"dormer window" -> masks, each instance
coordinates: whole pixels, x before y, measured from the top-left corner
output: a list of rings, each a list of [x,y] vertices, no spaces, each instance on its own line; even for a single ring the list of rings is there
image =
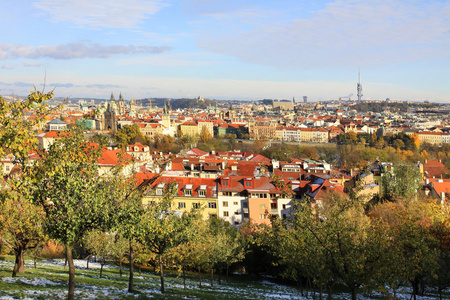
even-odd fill
[[[159,183],[156,187],[156,194],[157,196],[161,196],[163,195],[163,191],[165,184],[166,183]]]
[[[187,196],[192,196],[192,192],[193,186],[192,184],[187,184],[184,189],[184,195]]]
[[[231,185],[228,183],[230,182],[230,178],[228,177],[224,177],[226,178],[222,178],[222,186],[227,186]]]
[[[245,188],[251,188],[253,187],[253,183],[252,178],[246,178],[244,181]]]
[[[201,197],[206,197],[207,186],[205,185],[200,185],[198,192],[198,195]]]

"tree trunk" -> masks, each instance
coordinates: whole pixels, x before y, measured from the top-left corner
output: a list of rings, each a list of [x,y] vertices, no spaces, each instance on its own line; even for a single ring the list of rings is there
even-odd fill
[[[415,278],[412,282],[413,292],[413,296],[414,300],[416,300],[417,291],[418,287],[418,280]]]
[[[34,252],[34,268],[37,269],[37,247],[36,250]]]
[[[141,266],[140,263],[138,268],[139,270],[139,276],[143,275],[142,274],[141,270]]]
[[[219,271],[218,276],[219,274],[218,280],[218,284],[221,284],[221,278],[222,268],[219,268],[218,273]]]
[[[227,263],[226,272],[226,280],[228,284],[229,278],[229,263]]]
[[[210,283],[211,287],[213,287],[213,279],[214,269],[215,268],[211,267],[211,285]]]
[[[13,271],[12,277],[16,277],[18,275],[16,274],[20,274],[24,273],[24,261],[23,254],[24,250],[22,246],[20,246],[16,249],[15,250],[15,263]]]
[[[68,261],[67,258],[67,252],[66,255],[64,266],[64,269],[66,269]]]
[[[351,287],[352,299],[353,300],[357,300],[357,288],[355,287]]]
[[[130,270],[129,277],[129,283],[128,292],[131,293],[133,292],[133,265],[134,261],[133,252],[132,241],[130,238],[129,244],[130,248],[129,257]]]
[[[298,274],[297,276],[297,284],[300,289],[301,294],[302,298],[304,295],[303,288],[301,280],[301,278]],[[299,273],[300,275],[300,272]]]
[[[163,262],[163,258],[161,253],[159,256],[160,267],[160,271],[161,287],[161,293],[164,293],[165,292],[164,287],[164,279]]]
[[[184,290],[186,290],[186,281],[185,270],[184,265],[182,266],[183,276]]]
[[[87,258],[87,262],[86,269],[89,269],[89,265],[90,255],[88,255]]]
[[[66,245],[66,260],[68,264],[69,268],[69,285],[68,296],[68,300],[73,300],[75,299],[74,295],[75,281],[75,269],[72,255],[72,251],[73,247],[68,245]]]
[[[201,288],[202,287],[202,283],[201,278],[202,280],[201,273],[201,269],[202,268],[198,267],[199,277],[199,287]]]
[[[321,300],[323,300],[322,296],[323,298],[323,286],[321,283],[320,286],[319,293],[320,291],[319,298]]]
[[[326,299],[331,300],[332,300],[332,287],[330,283],[328,286],[328,298]]]
[[[122,270],[122,259],[119,260],[119,265],[120,277],[122,278],[123,271]]]
[[[102,274],[104,263],[102,260],[101,264],[100,273],[100,278],[102,278]]]

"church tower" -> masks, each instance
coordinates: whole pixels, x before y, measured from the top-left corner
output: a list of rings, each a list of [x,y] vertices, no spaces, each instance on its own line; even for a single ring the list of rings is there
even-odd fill
[[[125,109],[124,100],[122,95],[121,92],[119,97],[118,104],[118,114],[120,115],[124,115],[125,113]]]
[[[117,131],[117,122],[115,109],[113,108],[113,104],[115,104],[115,102],[113,94],[111,94],[111,99],[108,103],[107,108],[104,114],[104,126],[103,130],[112,130],[112,131],[114,135]]]
[[[135,99],[132,98],[130,101],[130,105],[129,112],[130,110],[130,115],[133,114],[135,115],[136,111],[136,103]]]
[[[170,99],[168,103],[169,104],[165,103],[163,110],[162,117],[161,115],[162,121],[162,125],[166,128],[171,128],[170,116],[171,114],[172,108],[171,110]]]

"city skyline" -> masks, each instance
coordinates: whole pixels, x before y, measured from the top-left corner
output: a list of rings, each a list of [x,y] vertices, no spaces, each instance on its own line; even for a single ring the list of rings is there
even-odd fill
[[[105,98],[121,92],[127,99],[134,98],[165,97],[174,98],[202,96],[213,99],[299,99],[307,95],[309,101],[338,99],[353,94],[352,99],[356,99],[359,67],[364,91],[363,100],[378,100],[383,99],[446,102],[450,100],[449,69],[450,20],[450,1],[444,1],[315,1],[272,1],[136,0],[130,1],[108,0],[91,1],[83,0],[20,0],[7,2],[0,13],[3,31],[0,46],[0,93],[25,95],[35,86],[40,90],[45,79],[46,90],[55,88],[56,96]]]

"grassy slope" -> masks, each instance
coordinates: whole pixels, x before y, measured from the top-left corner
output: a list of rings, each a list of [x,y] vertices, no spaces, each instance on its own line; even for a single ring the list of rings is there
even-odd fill
[[[272,283],[267,280],[253,280],[246,276],[233,276],[227,284],[224,277],[221,285],[217,285],[217,276],[211,288],[208,275],[202,276],[202,288],[199,288],[197,274],[187,274],[187,289],[183,290],[183,279],[172,272],[166,273],[166,291],[164,295],[159,292],[160,285],[159,276],[148,270],[140,275],[135,271],[135,293],[131,294],[127,292],[128,284],[128,274],[124,271],[124,276],[120,279],[118,267],[105,267],[103,271],[103,279],[99,278],[99,269],[95,268],[86,269],[82,268],[77,268],[75,277],[76,283],[75,291],[77,299],[209,299],[308,299],[305,297],[301,297],[299,291],[292,287]],[[25,299],[65,299],[67,294],[68,268],[64,269],[64,260],[38,260],[37,270],[33,268],[33,262],[27,259],[25,273],[16,278],[11,278],[14,257],[8,256],[4,260],[0,258],[0,300]],[[344,292],[333,295],[333,299],[349,299],[349,294]],[[361,295],[359,299],[383,299],[379,296],[366,297]],[[410,294],[403,294],[399,299],[409,299]],[[420,299],[436,299],[436,297],[425,297]],[[91,267],[96,265],[90,263]],[[446,293],[447,298],[450,294]]]

